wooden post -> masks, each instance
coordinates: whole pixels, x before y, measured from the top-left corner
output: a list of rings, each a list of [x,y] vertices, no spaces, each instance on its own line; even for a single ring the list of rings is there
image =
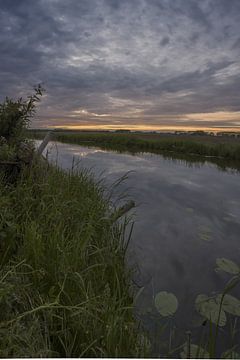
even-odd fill
[[[41,155],[44,150],[46,147],[48,143],[48,142],[52,140],[54,131],[49,131],[44,138],[42,142],[37,150],[37,155]]]

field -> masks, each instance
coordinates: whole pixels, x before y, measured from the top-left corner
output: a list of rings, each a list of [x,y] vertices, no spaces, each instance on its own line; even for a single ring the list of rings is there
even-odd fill
[[[184,134],[185,135],[163,134],[129,133],[92,132],[68,131],[55,131],[55,139],[62,142],[80,144],[90,146],[99,146],[106,149],[110,149],[119,151],[140,152],[167,153],[172,153],[178,155],[198,156],[205,157],[203,156],[226,159],[238,162],[240,161],[240,138],[231,136],[192,135]],[[47,131],[31,130],[30,135],[36,138],[42,138]]]

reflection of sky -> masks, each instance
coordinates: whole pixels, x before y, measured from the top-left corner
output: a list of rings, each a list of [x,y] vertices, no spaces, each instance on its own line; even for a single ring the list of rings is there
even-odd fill
[[[58,144],[58,163],[64,168],[71,168],[73,156],[80,156],[80,167],[90,168],[98,176],[104,171],[105,183],[111,184],[127,172],[132,171],[125,183],[121,184],[117,191],[121,192],[127,189],[128,193],[137,203],[134,232],[129,249],[129,261],[133,264],[137,263],[139,270],[135,280],[140,286],[145,286],[145,290],[142,294],[141,302],[144,307],[152,306],[152,294],[162,290],[174,292],[178,298],[183,312],[193,302],[196,294],[220,290],[224,287],[226,279],[214,272],[216,257],[226,257],[238,262],[240,253],[239,235],[240,231],[240,189],[239,174],[220,171],[212,164],[208,164],[201,167],[186,166],[183,161],[164,160],[162,156],[150,154],[136,155],[121,154],[66,144]],[[56,147],[52,147],[51,157],[56,156]]]

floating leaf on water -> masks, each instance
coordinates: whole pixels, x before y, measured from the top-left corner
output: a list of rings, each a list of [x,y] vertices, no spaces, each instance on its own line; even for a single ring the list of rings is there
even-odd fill
[[[206,233],[199,233],[199,235],[200,239],[204,241],[211,242],[212,240],[212,236],[210,234]]]
[[[210,321],[215,324],[217,324],[218,320],[218,316],[219,318],[219,322],[218,326],[225,326],[227,320],[226,315],[223,309],[221,309],[220,318],[219,316],[220,306],[220,305],[214,298],[210,298],[203,294],[199,294],[201,295],[198,295],[195,301],[195,306],[197,311],[203,316]]]
[[[211,240],[212,242],[212,232],[211,228],[207,226],[202,225],[198,227],[199,231],[199,236],[201,240],[210,242]]]
[[[190,358],[192,359],[196,358],[205,359],[209,359],[210,357],[209,353],[203,348],[199,346],[194,344],[190,344]],[[182,359],[184,359],[189,358],[188,347],[187,343],[185,343],[183,350],[180,355]]]
[[[229,350],[224,352],[221,357],[223,359],[240,359],[240,354],[236,352],[231,349]]]
[[[236,316],[240,316],[240,300],[233,296],[228,294],[227,293],[224,297],[222,305],[223,310],[231,314]],[[216,301],[220,304],[222,296],[223,295],[218,295]]]
[[[159,292],[155,297],[155,304],[156,308],[161,315],[165,317],[165,316],[169,316],[173,315],[176,311],[178,307],[178,301],[175,295],[171,293],[165,292],[167,291],[161,291],[163,292]]]
[[[217,270],[221,270],[231,274],[238,274],[240,271],[240,269],[238,265],[234,262],[228,259],[224,258],[217,258],[216,261],[216,265],[218,266]]]
[[[194,209],[190,207],[187,207],[186,210],[187,212],[192,213],[194,212]]]

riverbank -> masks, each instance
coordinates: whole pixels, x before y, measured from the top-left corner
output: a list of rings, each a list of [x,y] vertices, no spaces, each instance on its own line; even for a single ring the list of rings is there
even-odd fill
[[[153,134],[129,133],[119,134],[121,133],[97,132],[65,131],[55,131],[55,140],[63,142],[91,146],[98,146],[107,149],[120,151],[141,152],[147,152],[160,153],[165,152],[172,153],[177,155],[198,156],[212,157],[235,161],[240,161],[240,139],[227,136],[220,137],[207,135],[187,135]],[[30,130],[29,134],[35,138],[42,138],[46,132],[37,130]]]
[[[105,220],[109,215],[110,203],[103,195],[104,188],[95,182],[91,174],[84,171],[75,174],[66,172],[37,162],[31,168],[26,167],[16,182],[9,184],[1,176],[0,187],[1,219],[1,265],[0,272],[1,280],[0,357],[139,357],[144,355],[140,343],[140,333],[133,315],[133,299],[130,282],[130,275],[126,270],[124,262],[126,247],[124,240],[124,226]]]

